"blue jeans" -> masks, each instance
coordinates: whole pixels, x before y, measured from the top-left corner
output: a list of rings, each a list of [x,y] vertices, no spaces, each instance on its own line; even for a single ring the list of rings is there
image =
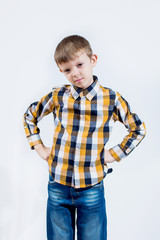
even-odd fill
[[[75,224],[77,224],[77,240],[107,240],[107,220],[105,202],[103,181],[91,187],[75,189],[72,187],[65,186],[55,182],[49,174],[48,191],[47,214],[47,240],[75,240]],[[77,208],[77,219],[75,219],[75,211]]]

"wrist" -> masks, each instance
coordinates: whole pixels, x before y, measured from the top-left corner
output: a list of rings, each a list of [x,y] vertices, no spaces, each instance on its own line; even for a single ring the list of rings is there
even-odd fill
[[[110,153],[109,150],[105,149],[105,154],[104,152],[105,156],[105,162],[107,163],[111,163],[115,161],[115,157],[114,159],[113,157]]]
[[[35,145],[34,148],[36,151],[40,150],[44,148],[44,146],[41,142],[40,144]]]

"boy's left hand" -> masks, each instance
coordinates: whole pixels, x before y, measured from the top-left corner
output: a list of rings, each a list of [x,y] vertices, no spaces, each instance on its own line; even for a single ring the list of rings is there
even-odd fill
[[[112,156],[109,151],[105,149],[104,152],[104,162],[107,163],[114,163],[112,162],[116,161]]]

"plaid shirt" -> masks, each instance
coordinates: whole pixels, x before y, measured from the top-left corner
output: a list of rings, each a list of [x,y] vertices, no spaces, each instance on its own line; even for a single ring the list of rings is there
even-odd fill
[[[55,88],[38,102],[33,102],[24,115],[24,127],[27,138],[32,149],[34,149],[34,145],[42,143],[39,133],[40,131],[36,124],[46,115],[53,112],[54,118],[54,122],[55,128],[53,138],[53,146],[48,161],[49,171],[54,180],[58,183],[76,188],[81,188],[91,186],[101,181],[108,172],[108,168],[104,161],[104,149],[107,148],[107,144],[113,125],[117,120],[124,124],[129,133],[125,137],[121,143],[109,149],[109,151],[115,160],[119,161],[130,153],[141,141],[144,137],[146,132],[144,123],[139,118],[136,114],[131,112],[130,108],[126,100],[118,93],[108,88],[102,87],[99,83],[98,78],[94,75],[94,82],[87,89],[83,90],[75,86],[65,85],[59,88]]]

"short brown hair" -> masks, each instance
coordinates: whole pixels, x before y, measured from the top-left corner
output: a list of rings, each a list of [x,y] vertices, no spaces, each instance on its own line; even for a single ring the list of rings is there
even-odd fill
[[[89,58],[93,55],[91,47],[89,42],[83,37],[76,35],[72,35],[65,38],[57,45],[54,55],[55,62],[58,64],[56,65],[67,62],[74,59],[79,51],[85,51]]]

